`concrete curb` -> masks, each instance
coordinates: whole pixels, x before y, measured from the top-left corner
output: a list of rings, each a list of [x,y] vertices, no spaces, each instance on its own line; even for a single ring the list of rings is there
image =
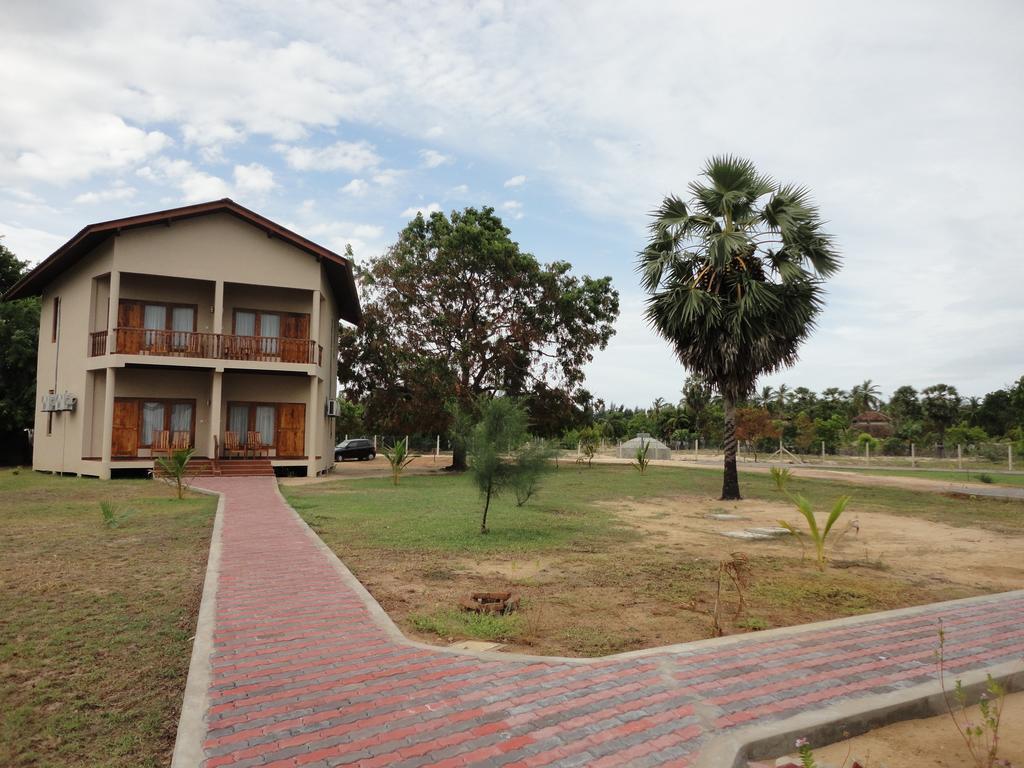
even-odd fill
[[[769,759],[794,752],[794,740],[803,737],[809,739],[812,746],[818,747],[863,734],[875,728],[902,721],[945,714],[947,710],[937,677],[933,681],[884,694],[861,697],[771,723],[745,728],[715,736],[702,752],[694,768],[746,768],[747,761]],[[951,680],[961,679],[968,705],[976,703],[985,690],[988,675],[1004,686],[1008,693],[1024,690],[1024,662],[1008,662],[982,670],[975,670],[955,675],[947,674],[947,692],[952,690]]]
[[[216,599],[219,582],[225,498],[223,494],[199,488],[192,488],[197,492],[216,496],[218,500],[212,532],[202,595],[195,633],[189,669],[170,768],[195,768],[203,763],[205,758],[203,747],[207,729],[205,718],[208,707],[208,694],[212,672],[211,655],[213,651]]]

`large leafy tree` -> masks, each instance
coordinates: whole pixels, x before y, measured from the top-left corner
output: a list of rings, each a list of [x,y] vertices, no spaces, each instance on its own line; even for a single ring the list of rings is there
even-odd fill
[[[640,272],[648,295],[646,317],[656,330],[670,342],[683,365],[710,381],[722,396],[725,414],[723,499],[740,499],[736,462],[735,405],[752,394],[757,378],[796,362],[799,345],[810,335],[822,306],[822,279],[838,271],[840,260],[830,236],[825,233],[817,211],[805,188],[779,184],[758,172],[750,161],[727,156],[710,158],[698,180],[690,184],[690,202],[675,196],[666,197],[654,214],[649,242],[640,255]]]
[[[33,422],[36,380],[36,366],[40,305],[38,297],[0,303],[0,463],[20,462],[23,458],[18,447],[25,444],[23,430],[31,427]],[[0,297],[10,289],[28,270],[27,262],[21,261],[0,241]]]
[[[609,277],[574,276],[567,261],[541,264],[533,255],[522,251],[491,207],[417,216],[400,232],[396,243],[382,256],[370,262],[359,276],[365,321],[361,329],[341,334],[339,378],[350,395],[366,403],[368,423],[393,432],[444,431],[449,423],[452,403],[464,410],[472,410],[479,395],[500,392],[524,399],[537,432],[559,433],[574,416],[581,417],[591,398],[582,385],[583,367],[610,339],[618,312],[618,297]],[[465,450],[457,443],[453,466],[465,469]]]

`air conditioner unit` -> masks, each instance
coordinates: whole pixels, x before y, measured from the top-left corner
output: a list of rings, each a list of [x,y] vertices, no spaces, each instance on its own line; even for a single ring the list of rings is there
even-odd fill
[[[326,401],[326,417],[338,417],[338,402],[334,399],[330,399]]]

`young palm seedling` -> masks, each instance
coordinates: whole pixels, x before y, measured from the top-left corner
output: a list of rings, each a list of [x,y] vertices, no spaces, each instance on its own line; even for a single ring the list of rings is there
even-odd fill
[[[850,496],[843,496],[838,499],[828,516],[824,526],[820,527],[813,509],[809,501],[800,494],[791,494],[786,487],[790,478],[789,470],[772,467],[772,475],[778,489],[786,495],[796,506],[798,510],[807,522],[807,533],[814,545],[816,553],[816,560],[819,571],[824,571],[826,562],[825,548],[829,535],[839,518],[845,510],[850,500]],[[799,531],[790,523],[780,520],[779,524],[800,540],[803,533]]]
[[[405,467],[412,462],[415,457],[408,452],[407,443],[403,440],[398,440],[390,448],[384,447],[383,452],[390,465],[393,483],[393,485],[398,485],[400,476]]]
[[[178,499],[182,499],[184,491],[188,485],[187,477],[189,465],[195,449],[189,448],[187,449],[174,451],[169,458],[159,458],[155,461],[161,472],[175,483]]]
[[[635,453],[634,460],[631,465],[641,473],[639,474],[645,474],[650,462],[648,455],[651,444],[647,441],[642,439]]]

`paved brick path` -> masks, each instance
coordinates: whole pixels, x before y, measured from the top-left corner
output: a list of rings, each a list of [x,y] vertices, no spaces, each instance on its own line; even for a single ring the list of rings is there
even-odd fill
[[[471,655],[422,646],[402,639],[379,608],[282,500],[270,478],[203,478],[202,486],[225,494],[216,600],[203,747],[207,766],[482,766],[698,766],[715,738],[723,733],[934,680],[933,656],[938,618],[945,620],[950,671],[959,672],[1024,658],[1023,592],[886,614],[799,631],[769,632],[590,661]]]

